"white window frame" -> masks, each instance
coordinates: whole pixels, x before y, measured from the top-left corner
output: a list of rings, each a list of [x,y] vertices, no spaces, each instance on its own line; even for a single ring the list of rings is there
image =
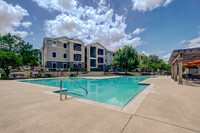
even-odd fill
[[[52,51],[52,58],[57,58],[57,52],[56,51]],[[55,52],[56,53],[56,57],[53,57],[53,52]]]
[[[68,63],[63,63],[63,69],[65,69],[64,66],[64,64],[66,64],[66,68],[67,68],[67,64]]]
[[[52,40],[52,46],[55,47],[57,46],[57,41],[53,40]],[[54,42],[56,42],[56,44],[53,43]]]
[[[56,62],[52,62],[52,67],[54,70],[53,65],[54,64],[56,64],[56,68],[55,69],[57,68],[57,63]]]

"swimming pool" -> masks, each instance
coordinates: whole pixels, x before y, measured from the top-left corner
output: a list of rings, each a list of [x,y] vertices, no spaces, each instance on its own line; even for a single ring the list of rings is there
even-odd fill
[[[138,85],[138,83],[148,78],[148,77],[127,76],[127,77],[110,78],[106,79],[95,79],[75,78],[71,78],[74,82],[80,85],[88,90],[88,95],[85,97],[80,97],[82,98],[90,100],[99,102],[113,105],[123,107],[125,106],[138,95],[141,91],[145,89],[148,85]],[[26,80],[20,82],[23,82],[42,85],[56,87],[60,87],[60,78],[56,78],[58,79],[50,79],[30,80]],[[85,91],[80,88],[66,79],[64,79],[63,82],[63,89],[68,89],[68,92],[71,92],[81,94],[85,94]],[[77,97],[79,96],[75,96],[73,97]],[[57,91],[55,90],[54,90],[52,91]]]

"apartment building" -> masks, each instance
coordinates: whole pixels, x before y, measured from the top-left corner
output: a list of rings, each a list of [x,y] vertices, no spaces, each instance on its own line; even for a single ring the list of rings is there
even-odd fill
[[[113,61],[115,56],[115,52],[113,51],[106,51],[105,56],[106,54],[105,58],[106,56],[105,61],[106,65],[106,69],[110,69],[110,65],[112,61]]]
[[[97,68],[101,70],[104,70],[106,66],[105,57],[106,57],[105,54],[107,50],[104,46],[99,43],[93,43],[91,44],[87,44],[89,45],[85,46],[85,59],[86,63],[85,61],[87,71],[90,71],[91,69],[95,69]]]
[[[110,69],[110,65],[112,61],[113,61],[115,56],[115,52],[107,50],[104,46],[99,43],[92,43],[85,46],[84,47],[84,42],[78,39],[68,39],[70,38],[63,36],[65,37],[51,38],[45,37],[43,41],[43,45],[41,49],[42,63],[42,67],[47,70],[53,68],[59,70],[70,68],[76,68],[80,70],[82,69],[80,68],[84,68],[88,71],[90,71],[93,69],[99,69],[101,70]],[[142,53],[138,53],[138,56],[141,61],[143,59],[145,55]]]
[[[42,55],[42,67],[45,69],[51,69],[53,68],[58,69],[75,68],[82,69],[80,68],[85,68],[85,53],[84,42],[78,39],[70,39],[67,37],[51,38],[45,37],[43,41],[43,45],[41,49]]]

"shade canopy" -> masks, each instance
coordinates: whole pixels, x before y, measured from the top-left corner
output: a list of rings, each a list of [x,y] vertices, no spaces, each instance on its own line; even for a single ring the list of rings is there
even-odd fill
[[[183,65],[185,67],[197,66],[200,65],[200,60],[194,60],[196,61],[189,62]]]

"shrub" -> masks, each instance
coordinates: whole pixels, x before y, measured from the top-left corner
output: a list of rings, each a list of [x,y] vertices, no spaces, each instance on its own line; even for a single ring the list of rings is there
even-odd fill
[[[2,74],[2,75],[6,75],[6,73],[3,69]]]
[[[70,71],[77,71],[79,69],[75,68],[70,68]]]
[[[105,69],[105,72],[108,72],[109,70],[110,69]]]
[[[76,77],[78,75],[76,74],[70,74],[70,77]]]
[[[36,74],[34,75],[38,78],[41,78],[42,77],[41,74]]]
[[[76,77],[77,75],[78,74],[73,74],[73,77]]]
[[[13,76],[15,79],[17,75],[15,74],[13,74]]]
[[[43,75],[47,76],[45,77],[52,77],[52,75],[47,73]]]
[[[42,67],[41,70],[42,71],[44,71]]]
[[[7,76],[5,76],[7,75],[2,72],[1,77],[1,79],[6,80],[10,78]]]

